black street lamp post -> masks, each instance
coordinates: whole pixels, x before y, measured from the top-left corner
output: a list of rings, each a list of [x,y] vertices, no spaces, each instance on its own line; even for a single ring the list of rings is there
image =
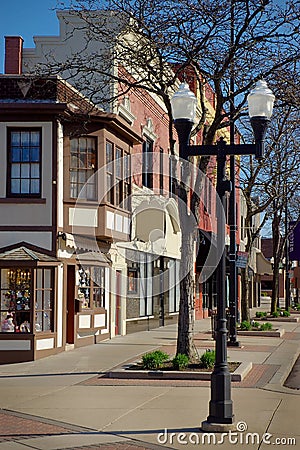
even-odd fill
[[[229,286],[229,312],[227,328],[228,326],[228,346],[237,347],[240,345],[237,339],[237,314],[238,306],[237,277],[237,256],[236,233],[237,229],[236,206],[236,188],[235,184],[236,176],[236,163],[234,155],[230,155],[230,172],[231,190],[229,200],[229,216],[228,220],[230,229],[229,262],[230,277]],[[232,96],[230,103],[230,145],[235,144],[235,132],[234,113],[235,107],[234,103],[235,77],[235,62],[233,57],[230,64],[230,93]],[[235,1],[231,0],[230,13],[230,50],[233,51],[235,39]]]
[[[214,145],[189,145],[190,137],[196,114],[197,100],[186,83],[181,84],[171,100],[174,122],[179,142],[179,155],[181,159],[188,160],[189,156],[208,156],[213,155],[217,157],[217,183],[216,190],[219,197],[222,211],[217,212],[217,245],[219,249],[223,249],[217,268],[217,313],[216,336],[216,359],[211,379],[211,398],[209,406],[209,415],[206,421],[202,422],[202,429],[206,431],[225,431],[232,428],[234,421],[233,407],[231,397],[231,376],[228,368],[227,357],[226,290],[225,228],[225,224],[221,219],[224,212],[226,192],[231,191],[231,182],[226,179],[226,161],[228,155],[254,155],[258,158],[264,157],[264,140],[268,123],[272,114],[274,96],[267,86],[266,82],[262,80],[257,82],[256,86],[248,96],[249,111],[255,139],[255,144],[233,144],[227,145],[223,137]]]

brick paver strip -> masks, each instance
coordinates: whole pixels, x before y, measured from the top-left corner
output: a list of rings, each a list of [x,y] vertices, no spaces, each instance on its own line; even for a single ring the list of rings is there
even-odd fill
[[[186,380],[150,379],[120,379],[107,377],[105,374],[103,374],[78,383],[78,385],[93,386],[139,386],[174,387],[188,387],[209,386],[210,382],[202,380]]]
[[[285,334],[283,336],[284,339],[291,340],[298,340],[299,342],[300,338],[300,333],[298,332],[285,332]]]
[[[253,388],[257,388],[262,387],[268,383],[280,367],[279,365],[271,365],[253,364],[252,369],[243,381],[232,384],[233,387]]]
[[[11,440],[15,440],[26,439],[36,437],[43,435],[57,435],[68,434],[76,432],[96,431],[85,427],[80,427],[53,420],[7,410],[0,410],[0,442]]]
[[[14,417],[11,415],[4,414],[0,412],[0,438],[6,438],[10,436],[15,436],[38,434],[40,435],[45,434],[56,434],[67,433],[72,432],[65,428],[60,426],[56,426],[48,424],[38,421],[29,419],[25,419],[18,417]]]
[[[159,379],[161,380],[153,379],[124,379],[110,378],[103,374],[102,375],[90,378],[79,383],[79,385],[92,386],[136,386],[177,387],[210,387],[210,381],[198,380],[177,380]],[[244,380],[240,382],[232,382],[232,387],[245,388],[254,388],[261,387],[268,383],[280,366],[274,365],[253,364],[253,366],[251,370]]]

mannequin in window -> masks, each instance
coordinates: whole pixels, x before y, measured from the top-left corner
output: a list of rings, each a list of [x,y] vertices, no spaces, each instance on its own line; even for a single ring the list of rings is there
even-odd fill
[[[14,332],[15,330],[15,326],[13,322],[13,316],[9,315],[8,314],[6,318],[2,323],[2,329],[1,327],[2,332]]]

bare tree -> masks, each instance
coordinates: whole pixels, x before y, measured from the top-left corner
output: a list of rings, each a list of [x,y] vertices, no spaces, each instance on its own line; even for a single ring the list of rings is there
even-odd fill
[[[247,238],[246,251],[250,252],[253,245],[267,221],[271,222],[273,243],[273,284],[271,308],[272,313],[276,310],[278,295],[279,265],[282,259],[286,241],[288,236],[284,226],[285,215],[287,210],[286,206],[291,205],[288,209],[292,218],[296,221],[299,214],[297,210],[299,194],[299,186],[297,182],[300,168],[299,151],[299,118],[298,108],[290,105],[281,106],[279,116],[274,117],[272,129],[270,130],[266,155],[264,161],[257,162],[249,157],[249,164],[241,164],[241,187],[246,200],[247,210],[245,221],[245,227]],[[247,266],[242,272],[242,320],[249,320],[249,272]],[[252,226],[253,216],[261,215],[258,228]]]
[[[299,57],[299,2],[288,1],[283,4],[266,0],[246,0],[242,2],[218,0],[211,2],[204,0],[178,0],[174,1],[142,0],[81,0],[68,2],[65,8],[82,20],[66,39],[75,35],[83,40],[83,48],[61,61],[49,51],[39,68],[42,72],[61,73],[92,100],[110,110],[116,99],[133,89],[141,89],[159,96],[163,101],[170,120],[169,131],[170,151],[174,154],[174,141],[170,100],[176,81],[185,72],[187,67],[193,67],[197,76],[201,115],[196,132],[202,129],[202,141],[206,144],[213,143],[218,130],[228,126],[229,122],[245,115],[246,96],[254,81],[264,77],[270,79],[273,89],[278,78],[291,63],[298,65]],[[178,352],[192,355],[192,332],[193,284],[191,267],[181,284],[181,317],[179,321]],[[187,261],[192,262],[194,228],[182,226],[182,240]],[[214,91],[214,116],[208,119],[204,100],[206,83],[211,85]],[[199,192],[194,191],[192,202],[193,213],[197,215],[199,203]],[[234,7],[235,42],[230,43],[231,18]],[[231,92],[229,83],[233,62],[235,69],[235,89]],[[206,173],[208,158],[202,157],[199,164],[200,169]],[[178,184],[178,195],[186,202],[186,189]],[[284,82],[288,85],[294,81],[286,77]],[[59,2],[59,7],[64,10],[64,2]],[[230,105],[235,104],[229,118]],[[196,182],[197,190],[202,183]]]

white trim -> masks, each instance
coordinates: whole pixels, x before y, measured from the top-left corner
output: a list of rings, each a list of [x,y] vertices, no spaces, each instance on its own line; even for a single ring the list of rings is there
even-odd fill
[[[50,349],[54,348],[54,338],[50,338],[46,339],[37,339],[36,342],[36,350],[43,350]]]
[[[81,329],[87,329],[91,328],[91,315],[87,315],[89,314],[85,315],[79,315],[78,328]]]
[[[142,134],[146,137],[153,141],[153,143],[158,139],[158,135],[155,134],[153,128],[153,122],[151,118],[147,118],[146,121],[146,125],[142,126]]]
[[[63,275],[63,266],[62,264],[58,266],[57,271],[57,347],[62,347],[63,333]]]
[[[57,223],[58,227],[63,228],[64,222],[63,214],[64,208],[63,200],[64,174],[63,146],[63,128],[60,122],[58,122],[57,127]]]
[[[126,319],[126,322],[129,322],[139,320],[145,320],[152,319],[155,317],[152,315],[150,316],[145,316],[134,318]]]
[[[117,114],[125,120],[131,125],[133,125],[133,124],[136,119],[136,115],[135,117],[127,107],[122,104],[119,104],[117,108]]]
[[[96,328],[105,326],[106,323],[105,318],[106,320],[106,316],[103,312],[102,314],[95,314],[94,317],[94,327]]]

